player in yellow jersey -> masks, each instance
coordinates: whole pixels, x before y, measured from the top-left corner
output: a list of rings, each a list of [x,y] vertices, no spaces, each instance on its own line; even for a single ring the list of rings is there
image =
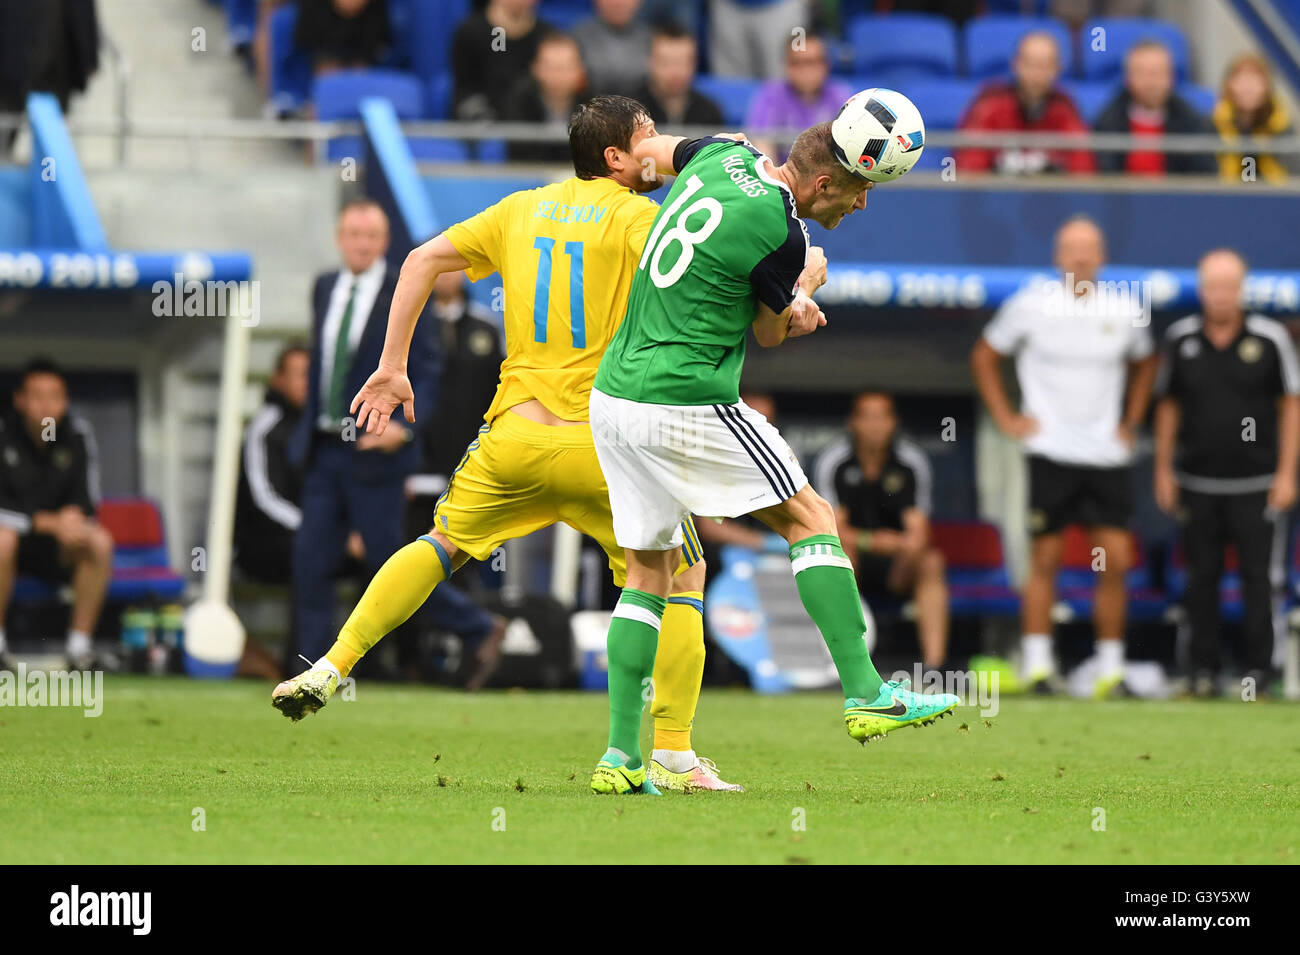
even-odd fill
[[[506,354],[497,391],[482,428],[455,471],[436,507],[433,529],[392,556],[372,579],[329,652],[308,670],[274,688],[273,705],[294,721],[320,708],[367,650],[412,614],[468,557],[483,559],[504,542],[561,521],[596,539],[606,551],[618,587],[626,582],[626,557],[614,538],[608,492],[595,452],[586,412],[592,383],[602,356],[623,317],[629,288],[659,206],[641,194],[662,184],[631,157],[633,146],[656,133],[643,105],[626,97],[602,96],[580,107],[570,122],[569,135],[576,176],[548,186],[516,193],[425,243],[408,255],[395,290],[380,365],[351,404],[359,426],[381,434],[398,405],[413,422],[413,394],[405,366],[415,325],[439,273],[464,269],[473,281],[500,271],[505,291]],[[650,668],[614,642],[608,647],[611,723],[609,746],[627,758],[621,766],[598,770],[591,787],[601,793],[657,792],[657,787],[682,790],[739,790],[720,779],[712,762],[695,755],[690,737],[704,663],[702,600],[704,569],[696,531],[687,519],[679,571],[667,603],[653,672],[655,744],[648,768],[641,762],[639,728],[646,693],[636,675]]]

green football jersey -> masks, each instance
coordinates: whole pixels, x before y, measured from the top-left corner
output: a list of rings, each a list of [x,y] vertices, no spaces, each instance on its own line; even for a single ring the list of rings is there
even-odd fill
[[[681,142],[673,158],[678,177],[655,220],[631,286],[626,313],[599,366],[594,387],[611,396],[648,403],[678,405],[736,404],[748,330],[762,302],[779,314],[791,303],[810,245],[805,225],[797,216],[791,192],[758,163],[761,154],[750,145],[721,137]]]

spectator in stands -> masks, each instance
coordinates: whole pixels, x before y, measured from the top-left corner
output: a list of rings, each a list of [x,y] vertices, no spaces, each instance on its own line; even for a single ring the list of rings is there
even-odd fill
[[[1099,227],[1087,217],[1075,216],[1057,231],[1054,258],[1063,280],[1035,283],[1016,293],[1002,305],[973,349],[971,363],[975,384],[999,430],[1021,444],[1028,457],[1030,565],[1022,596],[1022,677],[1038,692],[1051,692],[1054,678],[1050,617],[1062,554],[1062,533],[1069,524],[1086,526],[1105,560],[1097,575],[1093,617],[1096,630],[1097,696],[1124,693],[1125,573],[1133,564],[1128,526],[1132,509],[1131,463],[1137,430],[1145,416],[1155,372],[1154,347],[1140,298],[1095,284],[1105,260],[1105,241]],[[1001,359],[1014,354],[1021,395],[1020,412],[1010,404],[1001,374]]]
[[[968,108],[958,128],[967,131],[1006,131],[1084,133],[1087,128],[1071,99],[1055,87],[1061,71],[1060,53],[1055,37],[1045,32],[1031,32],[1021,38],[1012,62],[1013,83],[993,83],[982,90]],[[1097,168],[1093,155],[1085,150],[1050,149],[1012,147],[1004,149],[965,148],[955,151],[956,167],[959,173],[995,171],[1004,174],[1029,174],[1047,172],[1091,173]]]
[[[28,93],[36,91],[53,93],[58,99],[61,107],[66,113],[71,93],[85,90],[89,78],[97,71],[100,40],[94,0],[0,0],[0,113],[23,113]],[[0,146],[7,148],[16,133],[0,131]]]
[[[388,17],[388,7],[385,0],[299,0],[299,13],[295,33],[295,44],[310,57],[314,74],[319,75],[343,69],[359,69],[377,67],[387,54],[391,38]]]
[[[252,47],[253,62],[263,100],[269,99],[271,82],[271,15],[279,7],[295,2],[295,0],[258,0],[257,18]]]
[[[1297,500],[1297,465],[1300,460],[1300,363],[1290,334],[1282,322],[1256,314],[1246,315],[1241,302],[1248,265],[1236,251],[1218,248],[1202,257],[1197,271],[1202,312],[1173,323],[1165,335],[1157,384],[1155,493],[1158,506],[1179,519],[1188,572],[1185,602],[1191,631],[1191,692],[1198,697],[1214,696],[1220,667],[1219,596],[1226,544],[1235,545],[1245,610],[1238,664],[1259,695],[1268,693],[1275,643],[1280,646],[1281,629],[1274,617],[1285,575],[1287,517]]]
[[[482,120],[499,119],[504,116],[511,96],[528,77],[543,35],[552,29],[536,17],[537,0],[489,0],[484,10],[471,13],[457,28],[451,42],[454,83],[453,116],[460,120]]]
[[[318,276],[312,294],[313,328],[311,361],[305,412],[291,440],[290,461],[304,470],[301,525],[293,545],[292,580],[299,652],[315,661],[329,648],[335,634],[333,578],[344,558],[350,529],[358,528],[364,543],[365,563],[371,574],[402,544],[405,504],[404,481],[419,465],[419,448],[415,433],[403,415],[396,413],[382,435],[363,432],[350,416],[350,402],[378,365],[397,276],[385,259],[389,241],[388,219],[377,203],[365,198],[348,203],[341,212],[336,236],[344,267]],[[432,333],[417,329],[407,373],[413,386],[416,422],[431,414],[439,373],[438,344]]]
[[[861,593],[867,600],[909,598],[915,599],[918,633],[923,665],[929,669],[941,669],[947,657],[949,603],[943,556],[930,540],[930,525],[932,476],[928,458],[918,444],[900,436],[893,396],[881,391],[864,391],[855,397],[848,421],[848,436],[829,445],[818,458],[814,486],[835,510],[839,536],[854,567]]]
[[[588,75],[590,91],[594,95],[629,95],[646,82],[647,60],[650,52],[652,31],[651,27],[635,18],[641,0],[594,0],[595,15],[578,24],[573,32],[579,44]]]
[[[811,26],[808,0],[709,0],[710,52],[710,71],[715,75],[733,77],[751,77],[774,80],[781,76],[788,50],[793,42],[804,37]]]
[[[59,586],[71,579],[74,599],[65,646],[69,668],[85,671],[96,665],[92,641],[111,577],[113,538],[95,519],[99,488],[96,446],[92,430],[83,419],[69,412],[66,380],[60,368],[48,359],[35,359],[24,368],[14,395],[12,412],[0,419],[0,656],[7,654],[4,621],[17,576],[23,573]]]
[[[1087,20],[1098,17],[1154,17],[1158,15],[1156,0],[1048,0],[1046,13],[1050,16],[1063,21],[1073,30],[1078,30]],[[1021,4],[1023,14],[1036,15],[1041,5],[1034,0]]]
[[[509,100],[502,118],[512,121],[534,123],[551,128],[557,138],[555,142],[514,141],[508,145],[508,158],[517,161],[568,163],[572,160],[566,132],[570,118],[580,103],[587,82],[577,42],[568,34],[553,30],[542,37],[528,78],[521,82]]]
[[[697,45],[694,37],[679,26],[670,23],[656,27],[651,44],[647,81],[633,96],[645,106],[655,124],[670,126],[701,125],[720,130],[724,121],[719,105],[693,88],[697,62]]]
[[[756,92],[750,104],[745,123],[745,130],[759,149],[778,161],[784,161],[786,149],[782,147],[778,154],[776,142],[762,136],[762,132],[782,128],[802,130],[818,123],[833,119],[853,91],[839,81],[830,78],[830,66],[826,44],[818,36],[809,36],[801,43],[791,45],[787,52],[785,79],[765,83]]]
[[[436,278],[430,307],[438,322],[444,366],[434,413],[416,424],[422,437],[422,471],[407,478],[407,539],[415,539],[433,527],[436,503],[470,443],[477,437],[496,390],[500,365],[504,355],[501,333],[489,310],[469,299],[463,272],[445,272]],[[505,620],[477,606],[454,582],[444,582],[435,589],[425,605],[422,620],[435,628],[455,634],[474,651],[475,663],[466,688],[473,690],[483,686],[500,661],[500,649],[506,627]]]
[[[1296,156],[1291,156],[1288,161],[1267,153],[1244,154],[1235,146],[1243,136],[1270,138],[1291,135],[1293,128],[1285,107],[1274,91],[1272,75],[1267,62],[1257,54],[1247,53],[1234,60],[1225,73],[1220,99],[1213,111],[1213,123],[1223,141],[1231,149],[1220,154],[1218,159],[1221,178],[1233,181],[1253,181],[1260,178],[1274,182],[1284,181],[1296,164]]]
[[[1209,124],[1191,105],[1174,91],[1175,67],[1173,56],[1165,45],[1154,39],[1133,45],[1125,56],[1125,84],[1098,116],[1094,128],[1098,133],[1123,133],[1138,136],[1209,133]],[[1202,153],[1166,153],[1153,149],[1124,152],[1099,152],[1097,161],[1100,171],[1159,176],[1167,174],[1213,174],[1217,167],[1213,155]]]
[[[281,350],[261,407],[246,426],[235,522],[235,562],[249,578],[272,585],[289,582],[294,536],[302,522],[300,509],[301,475],[289,460],[289,440],[299,424],[307,397],[311,351],[304,345],[292,344]]]

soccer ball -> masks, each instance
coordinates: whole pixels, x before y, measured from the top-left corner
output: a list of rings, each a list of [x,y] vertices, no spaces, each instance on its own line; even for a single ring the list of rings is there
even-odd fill
[[[907,97],[897,91],[881,88],[872,88],[858,92],[845,102],[831,126],[834,151],[841,164],[852,173],[875,182],[887,182],[899,178],[913,167],[921,155],[924,144],[924,124],[918,109]]]

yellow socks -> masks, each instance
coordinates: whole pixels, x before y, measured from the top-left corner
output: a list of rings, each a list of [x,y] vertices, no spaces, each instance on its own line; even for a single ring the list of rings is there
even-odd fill
[[[655,720],[654,750],[691,751],[691,727],[698,704],[705,657],[703,617],[703,594],[699,592],[683,592],[670,595],[662,621],[653,675],[654,691],[651,713]]]
[[[325,658],[339,670],[341,677],[346,678],[361,657],[383,637],[408,619],[425,601],[437,585],[451,576],[453,569],[445,550],[432,537],[423,536],[394,553],[377,572],[356,605]]]

